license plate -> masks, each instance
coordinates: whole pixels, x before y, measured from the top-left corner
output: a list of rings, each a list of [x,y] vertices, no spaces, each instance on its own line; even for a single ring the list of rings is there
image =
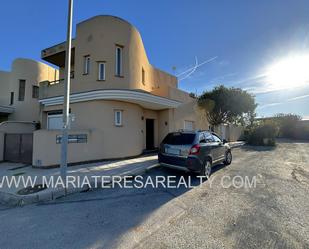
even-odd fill
[[[180,150],[179,149],[167,148],[166,149],[166,153],[175,155],[179,155],[180,154]]]

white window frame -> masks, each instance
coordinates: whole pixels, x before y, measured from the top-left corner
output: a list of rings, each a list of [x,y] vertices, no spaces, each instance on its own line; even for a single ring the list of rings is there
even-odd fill
[[[48,131],[50,129],[49,124],[49,118],[60,118],[61,120],[61,127],[58,129],[56,129],[56,130],[60,130],[62,130],[63,126],[63,114],[48,114],[47,112],[46,126]],[[70,130],[71,123],[75,121],[75,114],[71,113],[69,113],[69,128]],[[54,130],[53,128],[54,131],[55,129]]]
[[[116,45],[115,56],[116,57],[115,60],[115,75],[118,76],[123,76],[123,67],[122,69],[123,65],[122,66],[123,62],[123,47],[118,45]],[[118,51],[120,51],[120,62],[118,62]],[[118,69],[118,63],[120,65],[119,72]]]
[[[192,130],[191,128],[190,131],[194,131],[195,127],[195,122],[191,120],[184,120],[184,130],[190,130],[188,129],[186,129],[186,125],[188,122],[192,124]]]
[[[114,122],[115,126],[122,126],[122,112],[124,111],[120,110],[114,110]],[[118,123],[117,115],[119,112],[119,121]]]
[[[47,130],[50,130],[49,123],[49,118],[61,118],[64,116],[61,114],[47,114]],[[62,129],[62,127],[58,128],[60,129],[56,129],[58,130]]]
[[[98,62],[98,80],[100,81],[104,81],[106,76],[106,63],[104,62]],[[103,65],[103,76],[101,79],[101,65]]]
[[[90,68],[90,55],[86,55],[88,56],[84,56],[84,73],[82,74],[86,75],[89,74]]]

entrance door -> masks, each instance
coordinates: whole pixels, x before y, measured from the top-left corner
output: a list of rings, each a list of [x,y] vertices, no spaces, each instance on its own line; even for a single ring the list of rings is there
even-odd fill
[[[6,134],[5,137],[5,141],[4,160],[7,161],[19,163],[23,163],[32,164],[33,139],[33,134]]]
[[[146,150],[150,150],[154,149],[154,119],[146,119]]]

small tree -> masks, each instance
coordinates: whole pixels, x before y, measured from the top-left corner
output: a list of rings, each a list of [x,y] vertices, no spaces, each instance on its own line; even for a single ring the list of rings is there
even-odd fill
[[[279,128],[279,136],[289,138],[294,138],[295,136],[295,134],[296,128],[299,122],[302,118],[301,116],[293,114],[288,114],[278,113],[274,118]]]
[[[190,97],[196,99],[197,98],[197,94],[196,94],[192,92],[190,92],[189,95]]]
[[[228,88],[222,85],[216,87],[211,91],[204,92],[198,99],[199,106],[203,108],[206,112],[207,117],[211,125],[215,126],[219,125],[223,123],[231,123],[244,125],[249,124],[254,121],[255,113],[255,108],[257,107],[254,96],[243,90],[239,88]]]

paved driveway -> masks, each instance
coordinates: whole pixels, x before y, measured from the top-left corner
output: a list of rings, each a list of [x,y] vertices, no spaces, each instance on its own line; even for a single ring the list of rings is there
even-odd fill
[[[160,248],[309,248],[309,143],[281,143],[274,149],[251,147],[244,147],[233,150],[234,162],[228,167],[218,166],[211,179],[205,182],[199,188],[197,179],[191,179],[193,189],[182,188],[176,189],[153,188],[139,189],[107,189],[79,194],[47,204],[0,210],[0,248]],[[151,176],[176,174],[178,179],[183,175],[167,169],[155,168],[146,174]],[[249,178],[249,185],[240,187],[241,179]],[[252,184],[252,179],[256,179],[256,188]],[[232,183],[237,175],[234,187]]]

